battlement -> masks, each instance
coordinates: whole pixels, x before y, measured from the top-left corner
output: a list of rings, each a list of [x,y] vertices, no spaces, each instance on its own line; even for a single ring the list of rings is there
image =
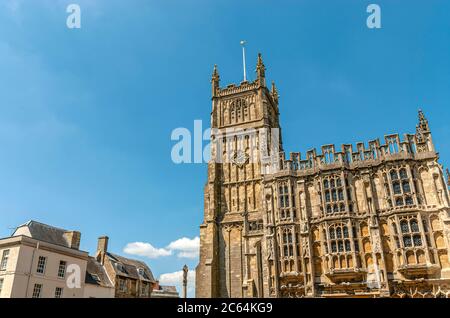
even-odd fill
[[[230,84],[225,87],[220,87],[220,77],[217,66],[216,64],[214,68],[211,80],[212,88],[212,97],[221,97],[252,91],[261,88],[266,88],[265,70],[265,66],[262,60],[261,54],[259,53],[257,58],[256,71],[256,79],[250,82],[245,80],[238,85],[234,84],[235,83]],[[271,96],[276,103],[278,100],[278,94],[274,83],[272,84]]]
[[[241,82],[240,85],[236,86],[236,84],[230,84],[223,88],[219,88],[217,91],[217,96],[220,97],[236,94],[245,92],[257,89],[260,85],[258,80],[256,80],[251,82],[245,81]]]
[[[425,138],[421,135],[405,134],[402,141],[397,133],[384,136],[384,144],[381,144],[379,139],[371,140],[366,144],[362,142],[356,143],[356,148],[351,144],[342,144],[339,150],[333,144],[323,145],[319,154],[315,148],[306,152],[306,158],[302,160],[301,153],[297,152],[290,152],[288,160],[285,156],[284,152],[280,152],[280,170],[287,171],[305,170],[321,168],[336,168],[342,166],[355,167],[365,165],[375,165],[383,161],[401,159],[413,159],[436,155],[433,145],[430,138]]]

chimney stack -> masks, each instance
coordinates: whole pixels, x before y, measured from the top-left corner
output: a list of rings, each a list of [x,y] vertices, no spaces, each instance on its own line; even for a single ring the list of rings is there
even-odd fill
[[[108,246],[109,237],[107,236],[102,236],[98,238],[97,252],[96,255],[97,261],[101,263],[103,266],[104,262],[104,258],[107,252]]]
[[[78,250],[80,246],[81,234],[80,232],[76,231],[68,231],[64,233],[64,236],[70,248]]]

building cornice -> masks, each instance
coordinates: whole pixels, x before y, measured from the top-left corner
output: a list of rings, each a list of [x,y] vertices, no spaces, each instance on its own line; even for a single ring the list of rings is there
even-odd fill
[[[34,239],[23,235],[19,235],[21,236],[16,236],[0,239],[0,248],[3,249],[8,247],[21,246],[19,245],[28,246],[34,248],[64,255],[84,260],[88,260],[88,252],[69,248]]]

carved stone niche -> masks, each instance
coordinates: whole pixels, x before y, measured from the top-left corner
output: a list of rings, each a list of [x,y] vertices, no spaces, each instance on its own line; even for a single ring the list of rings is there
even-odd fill
[[[309,233],[309,226],[308,222],[304,222],[304,223],[300,225],[301,233],[301,234],[305,235]]]
[[[372,228],[376,228],[380,225],[378,225],[378,220],[376,216],[372,215],[369,219],[369,226]]]
[[[251,233],[258,232],[262,232],[264,228],[263,221],[262,219],[258,219],[260,220],[250,221],[249,220],[248,227],[248,231]]]
[[[267,259],[269,260],[273,260],[274,253],[273,248],[273,238],[271,237],[267,237]]]

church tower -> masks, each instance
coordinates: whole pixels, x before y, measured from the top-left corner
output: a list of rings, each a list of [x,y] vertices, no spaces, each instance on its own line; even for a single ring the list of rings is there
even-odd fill
[[[212,75],[211,150],[211,160],[208,164],[208,176],[204,191],[204,220],[200,227],[200,260],[196,272],[196,297],[264,297],[268,295],[267,276],[264,261],[266,251],[264,238],[263,193],[262,179],[265,169],[270,169],[270,164],[261,165],[277,157],[282,148],[281,138],[274,138],[274,134],[280,135],[278,100],[278,93],[274,83],[269,90],[266,84],[265,66],[259,53],[256,68],[256,78],[253,82],[243,81],[239,85],[231,84],[221,89],[219,72],[216,65]]]

